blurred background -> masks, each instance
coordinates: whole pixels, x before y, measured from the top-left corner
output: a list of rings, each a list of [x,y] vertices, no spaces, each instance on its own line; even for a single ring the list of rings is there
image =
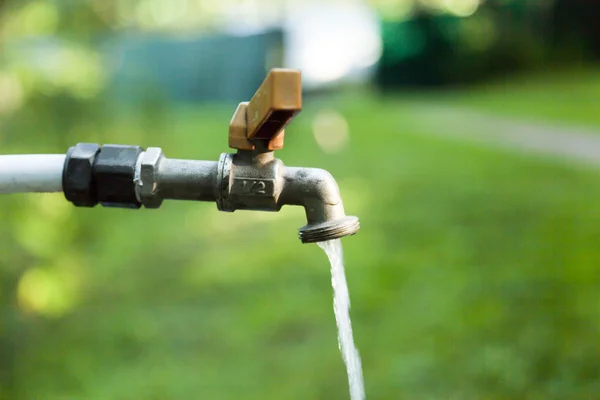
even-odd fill
[[[0,0],[0,154],[63,153],[77,141],[161,146],[168,157],[214,160],[227,149],[228,123],[238,102],[248,100],[272,66],[303,69],[306,108],[287,130],[286,147],[277,154],[288,165],[326,168],[338,179],[347,212],[361,217],[362,231],[343,241],[356,342],[362,357],[368,399],[600,399],[600,176],[594,154],[600,154],[600,24],[600,3],[592,0],[288,0]],[[347,399],[346,373],[337,346],[328,261],[317,245],[300,245],[296,231],[305,221],[302,209],[286,208],[279,213],[241,212],[219,214],[215,205],[167,201],[160,210],[77,209],[59,195],[9,195],[0,198],[0,399]]]

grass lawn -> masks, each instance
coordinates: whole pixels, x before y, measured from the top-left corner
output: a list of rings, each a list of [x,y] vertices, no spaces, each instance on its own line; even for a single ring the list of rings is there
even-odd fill
[[[526,76],[501,80],[457,93],[452,91],[443,96],[440,100],[451,105],[467,107],[494,114],[534,121],[582,125],[600,128],[600,71],[591,69],[586,70],[543,74],[536,76]]]
[[[600,311],[600,173],[572,169],[550,162],[421,135],[418,123],[401,102],[353,98],[328,105],[345,117],[351,134],[347,149],[334,155],[322,152],[312,136],[312,123],[320,107],[309,106],[286,132],[286,148],[278,154],[288,165],[324,167],[338,177],[347,212],[361,217],[362,230],[354,237],[344,239],[347,275],[353,304],[352,313],[356,341],[362,356],[368,399],[551,399],[599,397]],[[22,398],[149,399],[347,399],[346,373],[337,348],[328,263],[317,245],[300,245],[295,230],[304,224],[303,210],[292,208],[274,214],[251,212],[219,213],[213,204],[166,202],[160,210],[72,209],[58,195],[2,199],[1,217],[12,224],[4,230],[5,263],[15,262],[59,276],[71,277],[71,298],[69,311],[62,318],[45,320],[28,314],[18,335],[14,364],[16,393]],[[233,109],[180,109],[168,114],[153,130],[143,132],[132,122],[115,121],[107,132],[123,132],[120,142],[162,146],[170,157],[214,159],[226,148],[226,126]],[[469,93],[460,101],[504,112],[508,91]],[[531,112],[541,118],[552,109],[542,101]],[[548,99],[549,90],[539,88],[528,99]],[[568,95],[563,91],[556,96],[568,103]]]

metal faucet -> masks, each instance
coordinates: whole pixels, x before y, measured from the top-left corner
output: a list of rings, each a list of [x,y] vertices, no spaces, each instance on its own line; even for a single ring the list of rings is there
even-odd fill
[[[300,239],[305,243],[325,241],[353,234],[359,229],[358,217],[346,216],[337,184],[332,175],[323,169],[286,167],[281,160],[275,158],[274,151],[282,148],[284,143],[284,129],[302,109],[301,74],[297,70],[273,69],[268,75],[250,102],[240,103],[229,125],[229,147],[238,150],[236,154],[223,153],[218,162],[177,160],[165,158],[160,148],[149,148],[139,158],[139,176],[136,180],[136,194],[145,208],[157,208],[164,199],[181,199],[207,201],[215,201],[220,211],[231,212],[238,210],[278,211],[285,205],[299,205],[305,208],[307,224],[299,230]]]
[[[284,146],[284,129],[302,109],[301,72],[296,70],[272,69],[252,99],[238,106],[229,125],[229,147],[237,150],[236,154],[223,153],[217,161],[167,159],[160,148],[152,147],[145,150],[138,146],[104,145],[82,143],[70,148],[65,156],[52,155],[32,156],[0,156],[0,193],[63,191],[67,199],[77,206],[92,207],[99,203],[109,207],[140,208],[159,208],[164,199],[214,201],[220,211],[231,212],[238,210],[278,211],[285,205],[296,205],[304,207],[308,224],[298,230],[302,243],[320,242],[355,234],[359,228],[358,217],[346,216],[337,183],[329,172],[321,169],[286,167],[281,160],[275,158],[274,152]]]

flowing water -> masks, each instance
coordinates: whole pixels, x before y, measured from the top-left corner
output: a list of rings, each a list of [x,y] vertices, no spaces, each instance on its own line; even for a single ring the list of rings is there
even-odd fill
[[[361,400],[365,399],[365,395],[361,361],[358,351],[354,343],[350,314],[350,298],[344,269],[342,244],[340,239],[317,243],[327,255],[331,264],[332,283],[334,294],[334,309],[335,317],[338,329],[338,343],[347,371],[350,390],[350,396],[352,400]]]

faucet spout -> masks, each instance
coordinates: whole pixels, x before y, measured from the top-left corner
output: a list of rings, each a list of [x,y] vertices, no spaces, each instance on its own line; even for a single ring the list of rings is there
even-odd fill
[[[303,206],[306,212],[307,224],[298,231],[302,243],[320,242],[355,234],[359,228],[358,217],[346,216],[338,185],[332,175],[327,170],[312,168],[300,168],[290,167],[285,169],[283,187],[280,198],[280,204],[286,204]]]

